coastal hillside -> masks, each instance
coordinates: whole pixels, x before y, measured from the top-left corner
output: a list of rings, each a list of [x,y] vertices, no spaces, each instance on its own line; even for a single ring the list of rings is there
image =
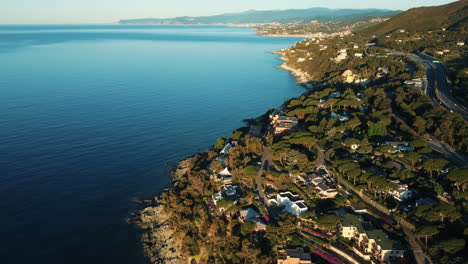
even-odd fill
[[[299,9],[281,10],[261,11],[251,10],[239,13],[229,13],[212,16],[192,17],[188,16],[164,19],[156,18],[132,19],[119,21],[120,24],[167,24],[171,25],[182,24],[249,24],[272,23],[276,22],[281,23],[308,23],[313,20],[320,22],[324,22],[339,21],[347,19],[356,19],[362,17],[379,17],[397,14],[402,11],[397,11],[382,9],[339,9],[317,8],[311,8],[309,9]]]
[[[468,8],[468,0],[461,0],[446,5],[438,6],[415,8],[394,16],[389,20],[385,22],[368,28],[362,31],[363,34],[383,35],[394,31],[403,29],[407,31],[416,31],[431,30],[441,28],[448,28],[452,27],[459,28],[466,28]]]
[[[189,263],[207,264],[216,263],[272,264],[292,260],[303,263],[409,263],[462,264],[467,260],[468,220],[468,167],[468,127],[464,112],[453,103],[448,90],[447,79],[453,84],[454,94],[466,89],[466,52],[464,26],[466,19],[465,0],[441,7],[414,9],[371,28],[369,33],[332,34],[352,30],[335,25],[315,25],[317,31],[323,32],[276,52],[284,63],[279,67],[292,73],[307,89],[304,94],[268,111],[260,117],[246,120],[246,126],[239,128],[226,138],[219,138],[212,147],[181,162],[172,174],[173,186],[151,202],[131,220],[142,229],[143,247],[151,262],[176,264]],[[282,35],[302,33],[291,25],[280,24],[257,28],[257,33]],[[433,11],[442,14],[429,23],[411,22],[421,16],[430,16]],[[372,251],[362,246],[363,242],[372,245]]]
[[[429,55],[436,60],[444,63],[446,67],[451,86],[451,91],[455,100],[460,104],[466,107],[468,104],[468,57],[465,43],[467,39],[468,17],[468,0],[461,0],[453,3],[441,6],[416,8],[392,17],[387,21],[357,32],[360,37],[369,38],[376,37],[375,41],[381,46],[396,50],[417,54],[422,53]]]

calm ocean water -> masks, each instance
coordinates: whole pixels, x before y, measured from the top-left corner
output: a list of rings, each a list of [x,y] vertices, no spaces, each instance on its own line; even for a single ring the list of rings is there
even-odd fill
[[[57,264],[72,263],[147,263],[140,248],[138,231],[125,222],[137,205],[132,200],[147,199],[169,185],[168,171],[170,166],[182,158],[207,148],[219,137],[229,135],[231,131],[242,125],[241,120],[259,115],[304,91],[287,72],[274,68],[281,63],[274,55],[267,53],[291,45],[300,39],[263,37],[254,35],[250,29],[215,26],[0,26],[0,262],[8,264],[37,263]]]

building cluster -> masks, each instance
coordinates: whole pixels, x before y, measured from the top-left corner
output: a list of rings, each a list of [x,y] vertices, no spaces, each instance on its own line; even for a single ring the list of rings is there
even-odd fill
[[[387,263],[393,261],[397,264],[399,260],[404,259],[405,249],[402,244],[398,241],[390,239],[386,233],[380,229],[375,229],[370,222],[365,222],[361,217],[351,214],[347,214],[342,218],[340,231],[342,237],[352,241],[353,251],[366,260],[371,261],[374,263]]]
[[[299,121],[297,118],[293,117],[285,116],[277,114],[273,114],[275,115],[270,115],[271,125],[273,129],[273,131],[275,135],[282,134],[288,132],[293,132],[297,130],[298,123]]]
[[[308,176],[308,181],[315,186],[315,189],[320,198],[323,199],[335,198],[338,194],[338,190],[334,187],[335,183],[335,180],[326,173],[326,171],[320,170],[319,172],[312,174]]]
[[[221,163],[224,167],[224,169],[220,171],[212,171],[213,175],[214,178],[215,176],[215,180],[219,182],[220,181],[224,183],[222,184],[231,184],[232,182],[232,175],[229,170],[227,166],[225,164],[225,160],[229,155],[230,148],[231,149],[235,143],[233,142],[231,143],[227,143],[222,149],[219,153],[219,156],[214,159],[213,162],[216,161],[220,161]],[[211,162],[209,166],[211,169]]]
[[[283,207],[285,211],[293,215],[298,216],[308,211],[308,207],[305,203],[304,199],[297,195],[289,191],[285,192],[277,193],[276,197],[270,198],[269,201],[270,204],[273,204],[279,207]]]
[[[224,185],[219,191],[219,192],[213,194],[213,200],[216,202],[222,199],[236,200],[237,198],[237,186],[229,185]]]

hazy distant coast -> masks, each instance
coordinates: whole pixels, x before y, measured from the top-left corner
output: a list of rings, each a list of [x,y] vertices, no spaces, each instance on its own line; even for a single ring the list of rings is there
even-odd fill
[[[392,10],[382,9],[340,9],[318,8],[310,8],[308,9],[274,10],[266,11],[261,11],[251,10],[239,13],[229,13],[211,16],[193,17],[187,17],[189,16],[170,18],[153,18],[131,19],[124,19],[117,22],[120,24],[133,24],[156,25],[225,25],[240,26],[244,27],[257,26],[264,24],[281,23],[310,23],[311,21],[326,22],[341,21],[347,19],[354,19],[362,17],[379,17],[397,14],[401,12]]]

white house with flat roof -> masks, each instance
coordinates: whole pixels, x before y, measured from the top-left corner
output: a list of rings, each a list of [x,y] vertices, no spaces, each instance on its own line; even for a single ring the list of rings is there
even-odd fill
[[[276,199],[270,199],[269,202],[277,205],[278,206],[283,206],[286,212],[287,212],[296,216],[298,216],[308,211],[308,208],[304,200],[299,196],[288,191],[286,192],[282,192],[277,194]]]
[[[403,184],[398,180],[394,180],[396,181],[390,181],[398,185],[398,189],[394,190],[391,192],[388,193],[393,196],[395,200],[402,201],[411,198],[411,197],[413,194],[413,193],[409,188],[407,184]]]

